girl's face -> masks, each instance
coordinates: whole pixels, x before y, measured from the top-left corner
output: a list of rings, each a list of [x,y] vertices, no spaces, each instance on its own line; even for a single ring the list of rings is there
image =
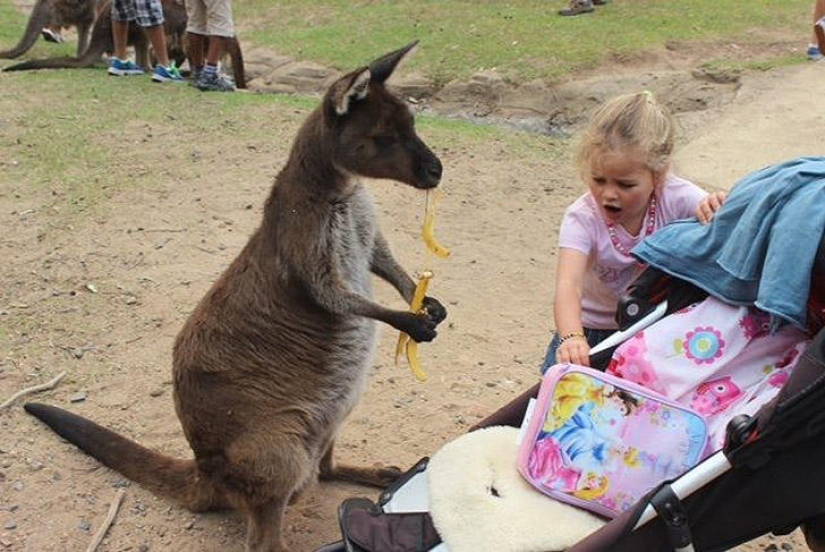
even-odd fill
[[[650,200],[661,178],[646,166],[643,155],[634,149],[617,152],[608,151],[595,154],[591,160],[589,173],[584,175],[585,182],[600,209],[602,215],[607,222],[622,226],[632,235],[637,235],[642,227]]]

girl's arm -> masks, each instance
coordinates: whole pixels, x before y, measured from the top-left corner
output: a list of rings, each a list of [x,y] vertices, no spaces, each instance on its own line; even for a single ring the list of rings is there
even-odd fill
[[[554,303],[554,318],[557,332],[561,338],[573,335],[563,341],[557,351],[557,362],[562,363],[573,363],[589,367],[589,345],[583,335],[583,328],[581,320],[581,306],[584,278],[587,266],[587,255],[577,250],[569,248],[559,248]]]

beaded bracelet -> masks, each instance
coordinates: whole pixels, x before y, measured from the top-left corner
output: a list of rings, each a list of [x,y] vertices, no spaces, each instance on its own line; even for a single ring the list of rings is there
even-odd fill
[[[586,335],[582,332],[572,332],[570,333],[565,335],[559,338],[559,345],[560,345],[566,341],[573,338],[581,338],[586,339]]]

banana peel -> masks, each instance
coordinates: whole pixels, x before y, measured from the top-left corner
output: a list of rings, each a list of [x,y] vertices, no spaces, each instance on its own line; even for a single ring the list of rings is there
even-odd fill
[[[408,334],[401,332],[396,346],[395,361],[397,366],[401,357],[406,353],[407,360],[414,375],[418,381],[422,382],[426,381],[427,377],[421,366],[418,356],[418,343],[411,339]],[[430,280],[435,276],[431,271],[425,271],[418,275],[418,280],[412,300],[410,304],[410,311],[416,313],[421,313],[423,310],[423,303]]]
[[[449,257],[451,253],[449,249],[439,244],[435,238],[434,234],[435,212],[435,193],[431,193],[427,190],[425,200],[425,209],[424,222],[422,228],[422,237],[428,250],[440,258],[445,258]]]
[[[421,235],[428,251],[441,258],[450,257],[451,251],[437,242],[434,235],[435,211],[435,204],[436,196],[428,190],[425,197],[425,212]],[[421,365],[418,353],[418,343],[411,339],[408,334],[401,332],[398,338],[395,353],[395,361],[396,365],[400,364],[400,359],[405,356],[412,372],[419,382],[425,382],[427,377]],[[429,283],[433,276],[432,271],[426,270],[418,275],[418,280],[410,306],[410,311],[416,313],[423,313],[423,303]]]

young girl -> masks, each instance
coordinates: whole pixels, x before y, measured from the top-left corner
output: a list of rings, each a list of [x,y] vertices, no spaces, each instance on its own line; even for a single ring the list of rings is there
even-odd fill
[[[577,165],[588,192],[567,208],[561,224],[554,305],[555,333],[547,352],[541,372],[556,363],[572,363],[589,366],[589,349],[618,329],[615,318],[619,294],[640,272],[640,264],[629,254],[635,245],[668,222],[694,216],[707,221],[725,198],[723,193],[709,195],[701,188],[669,172],[674,145],[674,124],[666,108],[657,102],[651,92],[621,95],[603,104],[595,113],[584,133],[578,149]]]

